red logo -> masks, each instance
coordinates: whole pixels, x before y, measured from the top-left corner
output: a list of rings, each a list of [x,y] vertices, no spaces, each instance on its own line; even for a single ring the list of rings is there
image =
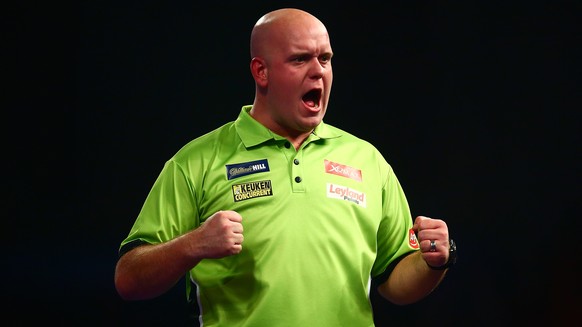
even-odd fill
[[[419,246],[418,240],[414,231],[412,230],[414,229],[409,229],[409,244],[412,248],[416,249],[420,247]]]
[[[328,160],[324,160],[325,172],[328,173],[337,175],[353,179],[357,181],[362,181],[362,174],[361,170],[352,167],[337,163]]]

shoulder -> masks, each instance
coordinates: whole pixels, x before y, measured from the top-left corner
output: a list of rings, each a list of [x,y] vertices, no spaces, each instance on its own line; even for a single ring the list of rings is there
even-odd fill
[[[335,142],[344,146],[354,147],[363,149],[367,151],[372,151],[379,154],[377,147],[369,141],[361,137],[336,126],[328,124],[325,124],[322,129],[322,131],[326,136],[333,135],[337,137],[330,137],[329,139]]]
[[[179,149],[172,158],[174,161],[181,162],[187,161],[195,157],[205,156],[216,151],[218,147],[227,145],[234,139],[236,139],[236,133],[233,120],[217,128],[195,138],[191,140]]]

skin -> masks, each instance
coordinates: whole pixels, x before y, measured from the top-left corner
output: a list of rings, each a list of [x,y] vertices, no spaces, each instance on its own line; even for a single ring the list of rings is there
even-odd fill
[[[258,20],[251,34],[251,54],[250,71],[255,81],[256,89],[251,116],[274,132],[288,139],[297,150],[325,115],[329,101],[333,77],[331,59],[333,54],[328,33],[321,21],[306,12],[295,9],[281,9],[269,13]],[[243,234],[242,218],[237,212],[225,210],[217,212],[198,228],[162,244],[140,246],[123,255],[117,262],[114,279],[116,288],[121,297],[126,300],[138,300],[154,298],[166,292],[203,259],[214,259],[238,254],[242,250]],[[446,272],[430,269],[429,265],[440,266],[447,262],[449,253],[447,224],[441,220],[420,216],[415,219],[414,227],[421,250],[407,256],[398,263],[386,281],[378,287],[379,293],[393,303],[402,305],[416,302],[430,293],[440,283]],[[436,251],[430,252],[430,240],[436,240]],[[312,97],[306,97],[306,94],[316,94]]]
[[[318,19],[303,11],[292,9],[284,9],[269,13],[258,21],[251,34],[251,58],[250,69],[256,85],[255,98],[251,112],[251,116],[274,132],[287,138],[297,149],[324,117],[329,100],[333,77],[331,61],[333,54],[328,34],[325,27]],[[318,95],[313,103],[305,100],[304,96],[310,91],[314,91]]]
[[[423,216],[417,216],[414,222],[413,229],[416,232],[418,241],[420,246],[420,250],[402,259],[395,267],[385,282],[378,287],[379,293],[385,298],[395,304],[402,305],[413,303],[425,297],[433,291],[442,280],[446,273],[446,270],[433,270],[429,266],[437,267],[443,265],[447,262],[449,255],[449,241],[448,227],[444,221]],[[430,252],[430,244],[431,240],[436,241],[436,251]]]

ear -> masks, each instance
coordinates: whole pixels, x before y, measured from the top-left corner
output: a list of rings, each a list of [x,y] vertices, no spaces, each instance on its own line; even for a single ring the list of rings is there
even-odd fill
[[[262,87],[266,86],[268,81],[267,74],[268,70],[265,62],[262,58],[258,57],[254,57],[251,61],[250,66],[251,73],[254,79],[256,84]]]

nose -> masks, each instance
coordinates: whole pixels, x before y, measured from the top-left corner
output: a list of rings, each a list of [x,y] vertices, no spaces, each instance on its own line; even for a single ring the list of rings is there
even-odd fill
[[[319,60],[318,58],[313,58],[312,63],[310,71],[310,77],[316,79],[320,79],[324,76],[326,68]]]

